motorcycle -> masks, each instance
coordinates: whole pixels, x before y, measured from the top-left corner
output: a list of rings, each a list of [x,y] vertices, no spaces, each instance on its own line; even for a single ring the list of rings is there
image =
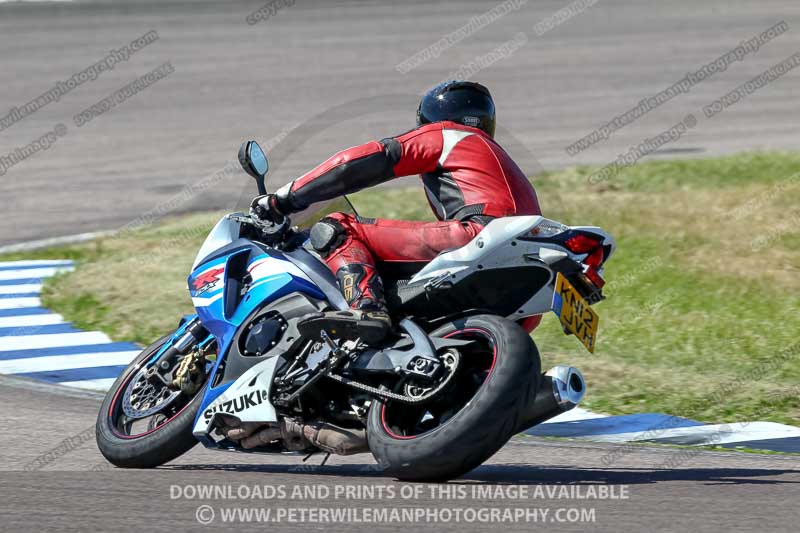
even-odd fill
[[[234,212],[221,218],[201,246],[187,281],[195,313],[181,319],[176,330],[154,342],[137,356],[107,392],[96,422],[97,445],[107,460],[119,467],[151,468],[179,457],[199,442],[207,448],[254,453],[371,453],[382,471],[402,480],[448,480],[479,467],[514,435],[577,406],[585,394],[585,380],[577,368],[560,365],[542,374],[537,346],[520,324],[526,318],[554,311],[566,333],[574,335],[592,352],[595,347],[599,317],[591,306],[603,299],[603,266],[615,249],[614,239],[598,227],[568,226],[541,216],[515,216],[491,220],[469,244],[443,253],[421,268],[381,270],[388,305],[397,328],[387,340],[369,344],[352,332],[313,328],[322,311],[350,312],[335,277],[308,244],[308,234],[286,218],[276,221]],[[256,180],[260,195],[266,193],[267,156],[255,141],[247,141],[238,152],[243,169]]]

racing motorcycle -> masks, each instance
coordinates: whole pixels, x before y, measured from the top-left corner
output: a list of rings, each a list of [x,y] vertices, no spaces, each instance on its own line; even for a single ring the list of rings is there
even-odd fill
[[[321,329],[320,312],[350,312],[336,279],[308,243],[308,232],[288,220],[264,220],[254,212],[225,215],[214,227],[199,250],[188,279],[188,288],[196,313],[182,318],[177,328],[142,351],[110,387],[96,422],[97,445],[108,461],[120,467],[152,468],[181,456],[200,441],[207,448],[256,453],[350,454],[370,452],[385,473],[404,480],[444,480],[458,477],[486,461],[514,435],[572,408],[585,396],[585,382],[579,369],[561,365],[541,374],[538,348],[520,324],[524,318],[555,311],[564,329],[593,352],[597,336],[598,316],[591,306],[603,299],[603,266],[615,249],[614,239],[598,227],[571,227],[540,216],[518,216],[494,219],[466,246],[442,253],[420,269],[381,269],[387,301],[397,328],[390,337],[376,344],[357,337],[358,328],[342,331]],[[238,152],[241,165],[255,179],[260,194],[266,194],[267,157],[255,141],[247,141]]]

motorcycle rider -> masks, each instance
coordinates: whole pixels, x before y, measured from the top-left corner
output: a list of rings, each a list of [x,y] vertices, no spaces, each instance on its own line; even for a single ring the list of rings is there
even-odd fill
[[[279,220],[312,204],[377,185],[397,177],[420,174],[428,201],[438,221],[427,222],[364,218],[343,213],[334,213],[315,223],[310,234],[310,244],[334,273],[352,313],[330,312],[315,316],[318,328],[349,330],[368,342],[380,341],[391,328],[380,277],[376,269],[377,264],[417,264],[421,267],[443,251],[463,246],[471,240],[495,217],[541,214],[535,190],[522,171],[494,139],[496,118],[494,102],[487,88],[480,84],[467,81],[447,81],[434,87],[422,97],[417,112],[417,127],[406,133],[343,150],[272,194],[256,197],[251,207],[254,216]],[[531,317],[523,325],[529,332],[537,325],[541,317]]]

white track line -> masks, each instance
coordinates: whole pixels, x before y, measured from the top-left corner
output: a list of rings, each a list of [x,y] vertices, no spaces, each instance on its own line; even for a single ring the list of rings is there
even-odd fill
[[[37,297],[23,297],[19,298],[14,298],[0,299],[0,309],[11,309],[22,308],[37,307],[41,305],[41,300]]]
[[[32,260],[10,261],[0,261],[0,268],[5,267],[28,267],[40,265],[55,266],[71,266],[74,262],[71,260],[52,260],[44,259],[42,260]]]
[[[57,385],[77,388],[88,390],[107,391],[116,380],[116,378],[103,378],[101,379],[83,380],[79,381],[61,382]]]
[[[108,352],[38,357],[0,361],[0,373],[7,373],[11,374],[63,370],[105,366],[126,365],[138,355],[141,351]]]
[[[579,407],[576,407],[542,423],[576,422],[576,421],[608,417],[609,415],[595,413]]]
[[[105,231],[93,232],[52,238],[49,238],[8,245],[0,246],[0,254],[24,252],[46,248],[89,241],[102,237],[115,235],[118,231],[110,230]]]
[[[677,428],[669,435],[652,439],[656,442],[663,442],[672,444],[695,445],[712,445],[761,440],[800,437],[800,428],[771,422],[744,422],[740,423],[709,425],[690,428]]]
[[[73,0],[0,0],[0,3],[39,3],[48,2],[69,3],[75,1]]]
[[[759,440],[800,437],[800,428],[786,425],[768,422],[745,422],[739,423],[709,425],[620,433],[586,435],[574,438],[582,440],[589,440],[597,442],[621,443],[628,442],[653,442],[669,444],[696,445],[711,445]]]
[[[42,288],[42,284],[20,284],[17,285],[0,286],[0,294],[8,294],[29,293],[33,292],[40,293]]]
[[[60,324],[64,323],[63,317],[58,314],[53,313],[49,314],[27,315],[22,316],[0,317],[0,328],[11,327],[30,327],[39,326]]]
[[[46,334],[36,335],[16,336],[0,337],[0,352],[5,351],[29,349],[51,348],[108,343],[112,341],[104,334],[100,332],[78,332],[76,333]]]
[[[49,277],[61,272],[73,271],[75,267],[67,266],[62,267],[56,267],[36,268],[13,270],[0,270],[0,280],[11,280],[33,278],[40,278]]]
[[[126,351],[47,356],[0,361],[0,373],[18,373],[52,371],[121,365],[129,363],[140,351]],[[11,336],[0,337],[0,355],[4,352],[16,350],[66,347],[110,343],[111,339],[101,332],[77,332],[71,333]],[[0,262],[0,267],[13,267],[5,270],[0,270],[0,280],[18,280],[49,277],[61,272],[74,270],[73,262],[69,260],[30,260],[24,261]],[[22,328],[60,324],[64,323],[63,317],[55,313],[0,317],[0,328],[17,327]],[[65,382],[60,385],[89,390],[107,391],[116,379],[94,379]],[[21,297],[19,298],[0,298],[0,309],[23,309],[42,305],[38,297]],[[34,293],[41,292],[41,283],[19,283],[15,285],[0,285],[0,294]]]

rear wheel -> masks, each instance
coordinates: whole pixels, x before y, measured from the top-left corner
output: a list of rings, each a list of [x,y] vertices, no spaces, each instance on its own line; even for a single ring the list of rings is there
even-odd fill
[[[505,444],[518,426],[523,407],[529,404],[536,395],[540,371],[539,354],[530,337],[516,324],[503,318],[489,315],[480,315],[451,322],[433,332],[431,336],[475,341],[459,351],[454,376],[439,396],[421,406],[388,401],[372,404],[368,420],[368,437],[370,449],[378,462],[388,473],[404,480],[444,480],[458,477],[483,463]],[[448,354],[441,354],[446,367]]]
[[[190,397],[163,384],[153,384],[146,376],[147,364],[164,344],[170,340],[171,335],[166,335],[148,347],[131,363],[110,388],[101,407],[96,424],[96,438],[98,447],[105,458],[115,466],[131,468],[150,468],[161,465],[180,456],[197,444],[192,432],[193,423],[200,406],[204,387],[200,386],[195,394]]]

